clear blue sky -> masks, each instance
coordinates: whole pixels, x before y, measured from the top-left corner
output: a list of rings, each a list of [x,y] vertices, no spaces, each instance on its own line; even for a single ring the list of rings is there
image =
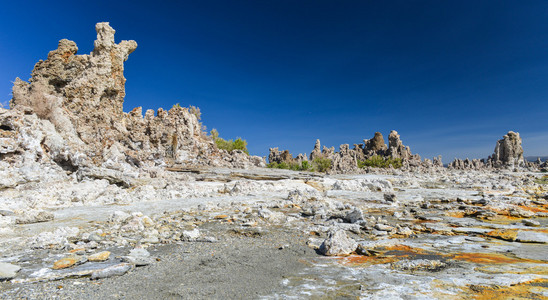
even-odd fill
[[[139,46],[126,63],[125,75],[127,79],[125,112],[142,105],[144,109],[169,108],[175,103],[199,106],[202,111],[202,121],[209,129],[216,128],[224,138],[242,137],[247,140],[251,154],[267,155],[269,147],[277,146],[295,153],[311,151],[316,138],[320,138],[323,145],[338,147],[341,143],[359,143],[379,131],[386,135],[395,128],[412,151],[428,158],[441,153],[445,162],[457,157],[483,158],[492,153],[496,142],[509,130],[521,132],[526,155],[548,155],[548,1],[206,1],[98,1],[3,1],[0,12],[0,102],[9,102],[12,82],[17,76],[27,81],[34,64],[57,46],[58,39],[66,38],[76,41],[80,54],[92,51],[95,36],[94,23],[108,21],[116,31],[116,40],[134,39]]]

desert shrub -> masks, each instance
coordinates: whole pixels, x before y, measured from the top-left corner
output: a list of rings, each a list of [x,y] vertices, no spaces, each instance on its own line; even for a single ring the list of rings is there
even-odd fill
[[[546,185],[548,184],[548,175],[546,175],[541,178],[535,180],[535,183],[539,184]]]
[[[378,155],[375,155],[363,161],[358,161],[358,167],[361,168],[371,167],[378,168],[387,168],[391,166],[396,169],[402,167],[402,162],[401,158],[394,158],[390,157],[386,158]]]
[[[197,120],[201,120],[201,113],[200,108],[196,107],[197,106],[190,105],[188,109],[190,113],[194,114],[197,118]]]
[[[37,116],[42,119],[46,119],[52,121],[54,124],[54,112],[57,108],[61,107],[61,99],[53,95],[50,95],[47,90],[43,85],[36,85],[32,87],[29,97],[21,99],[19,105],[26,106],[33,109]]]
[[[331,168],[332,164],[332,163],[331,159],[321,157],[317,157],[319,158],[315,158],[312,162],[312,165],[314,170],[320,172],[325,172]]]
[[[313,171],[312,165],[307,161],[302,161],[300,164],[295,162],[288,163],[286,162],[282,162],[278,163],[276,162],[272,162],[267,165],[268,168],[285,169],[287,169],[295,171]]]
[[[229,139],[231,140],[223,140],[225,139],[219,137],[219,133],[216,129],[212,129],[210,133],[210,134],[218,149],[226,150],[226,151],[230,152],[234,150],[240,150],[249,155],[249,152],[247,148],[247,142],[239,137],[235,140]]]

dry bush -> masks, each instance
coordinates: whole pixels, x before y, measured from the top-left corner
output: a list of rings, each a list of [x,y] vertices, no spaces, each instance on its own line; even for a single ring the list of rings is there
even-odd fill
[[[50,95],[45,87],[41,85],[34,85],[31,89],[28,97],[21,99],[18,105],[26,106],[32,109],[36,114],[40,118],[49,120],[53,122],[54,116],[54,111],[61,106],[60,99],[54,95]]]

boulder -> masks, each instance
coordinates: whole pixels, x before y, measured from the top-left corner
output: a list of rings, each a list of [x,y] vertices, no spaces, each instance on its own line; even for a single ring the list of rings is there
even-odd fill
[[[346,233],[342,230],[333,230],[328,233],[328,237],[324,240],[319,249],[320,253],[327,256],[333,256],[348,255],[353,252],[354,252],[356,248],[356,244],[354,240],[348,237]]]

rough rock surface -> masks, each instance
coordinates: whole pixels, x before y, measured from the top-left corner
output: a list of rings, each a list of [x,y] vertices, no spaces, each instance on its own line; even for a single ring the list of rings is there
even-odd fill
[[[523,167],[525,166],[525,162],[523,154],[522,141],[519,134],[510,130],[502,139],[497,142],[493,155],[489,157],[488,161],[495,167],[507,167],[505,168]]]
[[[326,239],[320,246],[319,251],[323,254],[327,256],[343,255],[347,255],[353,252],[356,248],[356,244],[354,240],[348,237],[344,231],[340,230],[333,230],[335,231],[330,231]]]
[[[17,273],[21,268],[20,266],[15,265],[8,263],[0,262],[0,281],[3,280],[11,279],[15,277]]]
[[[324,146],[322,151],[320,140],[316,140],[314,147],[310,154],[309,158],[312,163],[317,159],[327,159],[331,161],[330,173],[362,173],[366,172],[358,167],[358,161],[364,161],[374,156],[379,156],[384,159],[392,158],[397,159],[401,159],[404,169],[425,169],[438,170],[442,168],[441,156],[433,159],[422,161],[419,155],[413,155],[409,147],[403,145],[399,135],[396,131],[391,131],[389,137],[389,144],[387,146],[381,133],[376,131],[373,138],[369,140],[365,139],[362,144],[354,144],[352,150],[348,144],[341,144],[337,153],[334,147],[328,148]],[[269,158],[269,162],[292,164],[301,162],[306,160],[306,156],[300,154],[294,159],[287,149],[281,152],[276,148],[270,148]]]
[[[135,173],[137,168],[164,165],[200,165],[249,167],[265,165],[261,158],[248,156],[237,151],[230,153],[216,148],[211,138],[204,133],[197,113],[193,110],[176,105],[168,111],[161,109],[147,111],[143,117],[140,106],[124,114],[123,105],[125,93],[124,63],[137,46],[135,41],[114,42],[114,30],[106,23],[97,23],[96,28],[97,36],[92,53],[88,55],[77,55],[78,48],[74,42],[64,39],[60,41],[57,49],[50,52],[47,59],[36,64],[28,83],[17,78],[13,87],[13,97],[10,103],[11,110],[0,109],[0,154],[5,161],[17,161],[17,156],[24,155],[26,160],[51,162],[70,172],[97,167],[101,167],[125,173]],[[21,179],[16,175],[12,180],[6,180],[0,184],[11,186]]]
[[[526,162],[523,155],[522,141],[519,134],[510,130],[502,139],[497,141],[493,154],[486,159],[488,160],[482,159],[456,159],[447,166],[452,169],[465,170],[499,169],[525,169],[538,170],[542,169],[542,162]]]

